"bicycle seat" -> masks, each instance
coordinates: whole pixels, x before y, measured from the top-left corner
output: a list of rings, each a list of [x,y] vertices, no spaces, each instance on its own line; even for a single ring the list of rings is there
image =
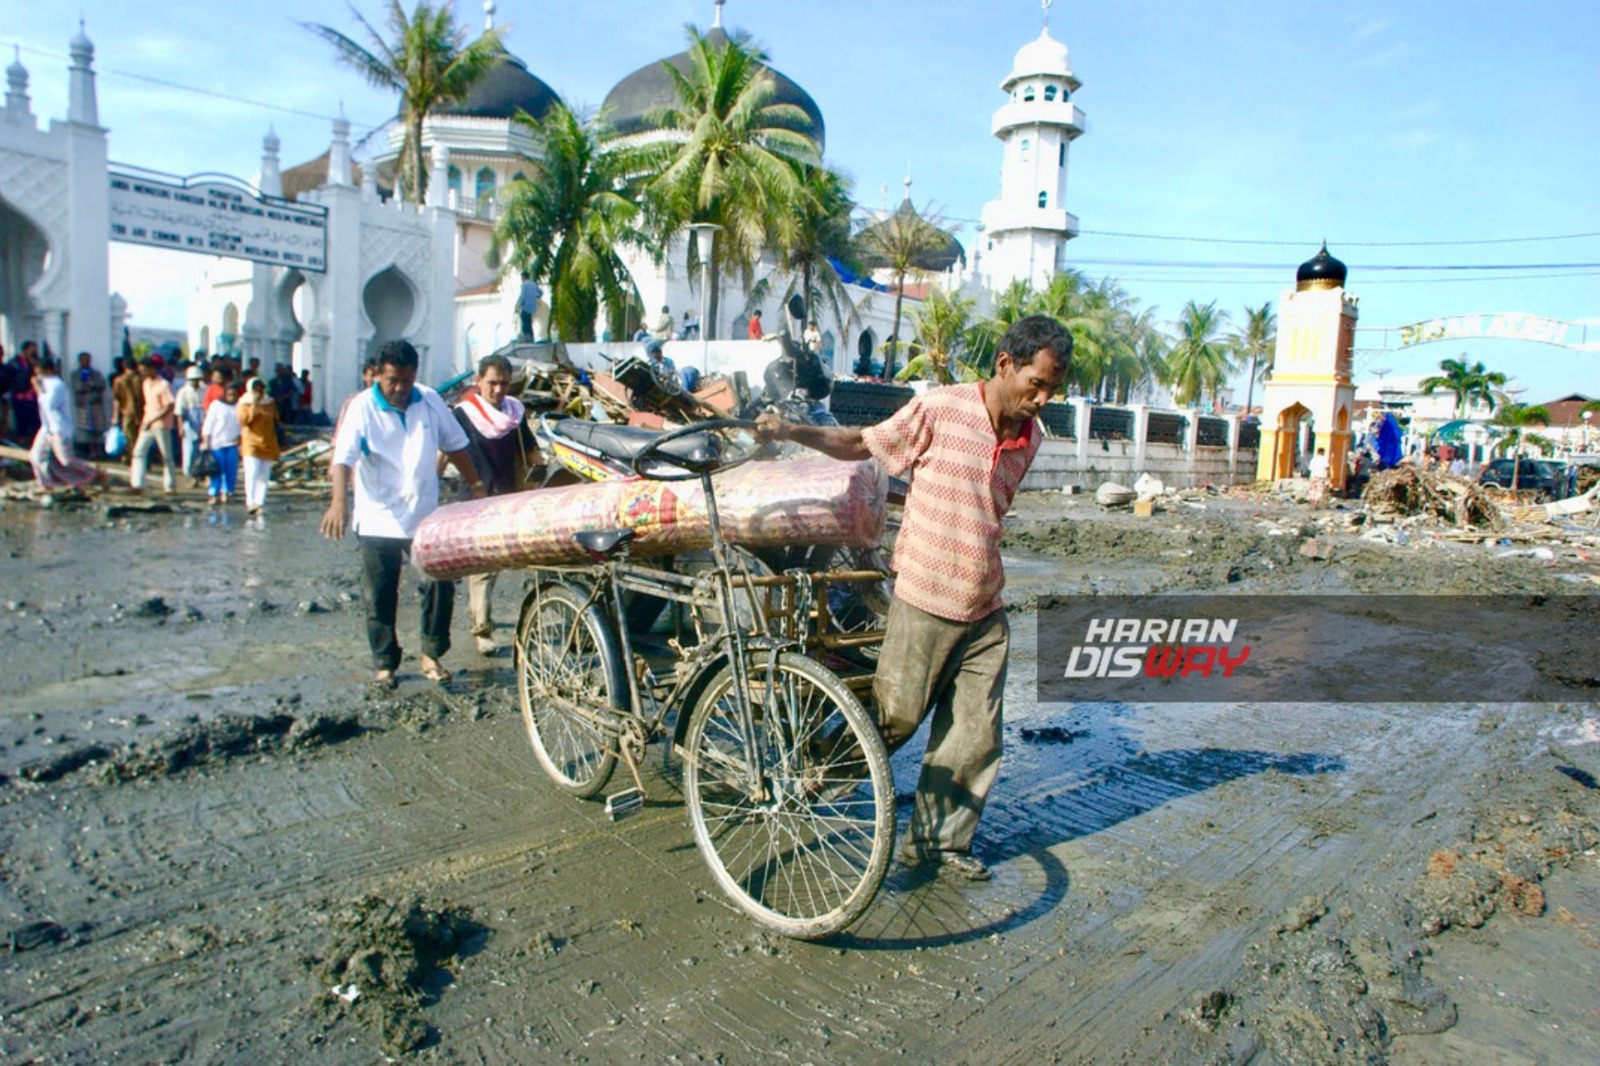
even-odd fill
[[[636,531],[628,527],[619,529],[582,531],[573,534],[573,540],[592,556],[598,558],[607,558],[620,547],[632,540]]]
[[[628,463],[663,435],[664,431],[635,427],[593,422],[584,419],[568,418],[557,421],[552,428],[568,439],[598,451],[611,458]],[[722,454],[720,439],[708,432],[687,435],[669,443],[658,453],[664,458],[681,463],[688,469],[696,471],[714,468]]]

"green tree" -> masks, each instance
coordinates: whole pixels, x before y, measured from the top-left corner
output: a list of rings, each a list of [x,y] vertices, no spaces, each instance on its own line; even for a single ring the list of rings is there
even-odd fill
[[[989,314],[970,325],[965,343],[969,364],[984,376],[991,372],[999,340],[1016,321],[1030,313],[1029,307],[1035,295],[1027,279],[1015,279],[993,299]]]
[[[957,294],[952,295],[937,290],[932,292],[911,315],[914,334],[913,354],[905,366],[896,376],[897,380],[905,381],[923,378],[942,384],[977,379],[978,373],[961,359],[970,330],[971,320],[976,307],[975,299]]]
[[[1226,312],[1218,312],[1215,301],[1202,306],[1191,300],[1183,308],[1177,323],[1177,336],[1166,358],[1166,383],[1174,389],[1175,401],[1181,406],[1197,406],[1206,392],[1216,393],[1226,379],[1230,367],[1228,346],[1218,335],[1228,320]]]
[[[1528,430],[1535,426],[1543,428],[1549,426],[1551,418],[1548,408],[1542,405],[1525,405],[1506,401],[1495,414],[1493,422],[1504,429],[1504,435],[1496,445],[1496,449],[1503,449],[1512,457],[1513,467],[1511,488],[1514,493],[1517,489],[1521,450],[1525,441],[1531,438]]]
[[[1458,418],[1463,417],[1470,404],[1475,401],[1482,402],[1491,413],[1497,408],[1495,390],[1504,387],[1508,379],[1503,373],[1488,371],[1484,363],[1478,362],[1468,365],[1464,356],[1460,359],[1443,359],[1440,364],[1441,374],[1422,379],[1419,383],[1422,392],[1429,395],[1442,389],[1455,395],[1455,413]]]
[[[1259,376],[1270,370],[1275,352],[1277,319],[1271,302],[1267,301],[1259,308],[1245,307],[1245,320],[1242,328],[1230,336],[1229,340],[1236,358],[1242,363],[1248,357],[1247,393],[1243,411],[1248,414],[1253,404],[1253,388]]]
[[[540,121],[520,112],[515,121],[530,130],[541,158],[528,160],[535,177],[511,182],[502,192],[502,211],[494,230],[496,247],[511,246],[508,267],[525,271],[546,284],[551,326],[561,339],[575,342],[592,341],[601,309],[615,328],[639,295],[618,249],[624,242],[638,239],[635,224],[640,213],[628,182],[629,161],[624,153],[607,148],[603,118],[581,121],[571,110],[557,102]]]
[[[905,285],[908,277],[918,277],[932,269],[939,269],[951,239],[935,220],[916,210],[908,196],[894,213],[862,230],[857,239],[863,262],[872,269],[887,269],[895,278],[895,304],[893,333],[885,349],[884,378],[893,377],[897,348],[903,343],[900,336]]]
[[[819,306],[826,306],[847,334],[858,321],[858,308],[847,286],[833,265],[835,261],[849,262],[854,254],[851,217],[850,178],[830,166],[800,165],[800,198],[793,207],[794,219],[782,246],[777,249],[778,264],[790,281],[780,298],[783,302],[797,292],[805,299],[808,316],[817,321]],[[772,274],[752,287],[749,301],[761,304],[772,292]]]
[[[421,148],[424,121],[438,108],[463,100],[471,88],[504,54],[499,33],[491,28],[469,43],[466,29],[456,21],[450,0],[435,7],[425,0],[418,0],[409,17],[399,0],[389,0],[387,23],[391,36],[388,40],[352,7],[352,13],[371,41],[371,48],[327,25],[306,22],[301,25],[333,46],[337,61],[360,72],[373,87],[395,90],[401,97],[401,116],[405,131],[399,164],[406,194],[416,205],[424,202],[428,175]]]
[[[689,223],[712,223],[720,226],[709,268],[709,321],[701,324],[708,338],[715,340],[722,270],[728,265],[739,267],[748,290],[754,265],[763,248],[784,246],[793,240],[797,227],[795,206],[802,201],[802,182],[798,165],[820,165],[818,146],[806,130],[807,117],[800,107],[775,100],[775,81],[764,65],[767,55],[741,34],[719,46],[690,26],[687,74],[668,63],[678,102],[654,117],[668,139],[635,151],[635,172],[652,175],[645,188],[646,226],[658,253]],[[691,270],[696,251],[690,241]]]

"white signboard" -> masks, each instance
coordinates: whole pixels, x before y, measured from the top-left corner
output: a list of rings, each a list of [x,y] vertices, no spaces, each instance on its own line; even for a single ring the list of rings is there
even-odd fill
[[[1509,312],[1494,314],[1471,314],[1445,317],[1399,328],[1401,348],[1434,341],[1482,337],[1526,340],[1562,346],[1570,326],[1568,322],[1522,313]]]
[[[194,181],[109,171],[110,189],[111,240],[238,258],[320,273],[326,270],[327,209],[321,206],[300,204],[274,197],[263,197],[237,185],[221,181]]]

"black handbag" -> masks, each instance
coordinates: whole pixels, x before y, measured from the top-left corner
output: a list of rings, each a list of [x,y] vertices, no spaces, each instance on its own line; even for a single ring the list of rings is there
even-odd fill
[[[196,462],[196,468],[195,477],[208,478],[219,476],[221,472],[220,464],[213,450],[209,449],[203,449],[199,452]]]

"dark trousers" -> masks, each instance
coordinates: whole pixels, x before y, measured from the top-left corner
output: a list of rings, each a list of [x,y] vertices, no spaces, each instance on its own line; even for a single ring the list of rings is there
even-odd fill
[[[533,314],[529,312],[520,312],[519,315],[521,331],[521,336],[526,339],[531,341],[533,338]]]
[[[375,669],[395,670],[403,657],[395,630],[400,579],[410,541],[405,539],[358,536],[362,557],[363,592],[367,613],[367,633]],[[456,584],[425,579],[421,586],[421,633],[423,654],[438,659],[450,649],[450,630]]]

